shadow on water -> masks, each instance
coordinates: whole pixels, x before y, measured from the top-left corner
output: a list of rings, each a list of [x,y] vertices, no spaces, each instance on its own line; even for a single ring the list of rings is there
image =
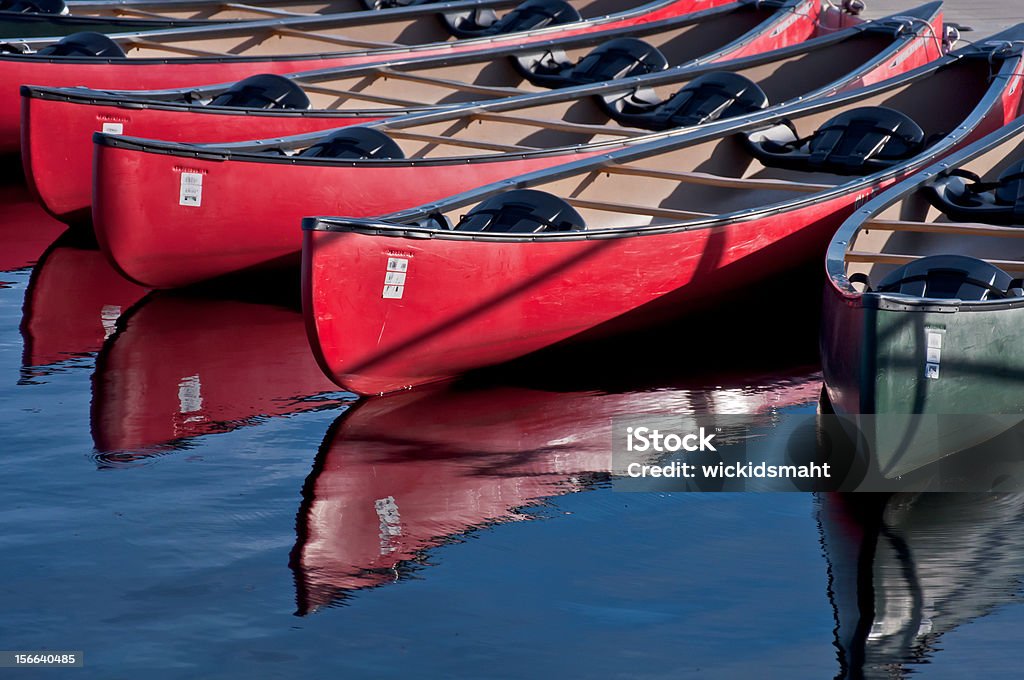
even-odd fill
[[[842,679],[907,677],[920,665],[929,663],[938,650],[941,636],[1019,598],[1024,570],[1024,494],[922,494],[826,494],[819,497],[818,522],[829,575],[829,596],[835,614],[835,643],[840,670],[836,677]]]

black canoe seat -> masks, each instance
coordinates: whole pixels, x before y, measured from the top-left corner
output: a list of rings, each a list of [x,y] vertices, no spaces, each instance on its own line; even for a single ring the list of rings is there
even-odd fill
[[[898,293],[915,297],[939,299],[956,299],[970,301],[996,300],[1009,298],[1024,297],[1024,292],[1021,288],[1021,281],[1013,278],[1003,270],[985,261],[968,256],[947,254],[928,256],[913,261],[893,271],[881,283],[875,292]]]
[[[594,49],[575,64],[569,63],[564,53],[559,51],[520,56],[515,59],[514,65],[530,82],[543,87],[558,88],[602,82],[662,71],[669,67],[668,59],[655,47],[637,38],[619,38]]]
[[[121,47],[107,36],[97,32],[79,32],[65,37],[58,42],[40,49],[37,54],[43,56],[111,57],[126,57],[125,53]]]
[[[976,174],[960,169],[941,174],[924,187],[925,195],[932,204],[952,219],[959,221],[978,222],[1004,226],[1024,226],[1024,160],[1006,168],[995,182],[983,182]]]
[[[310,100],[303,90],[290,79],[274,74],[258,74],[239,81],[213,99],[208,105],[227,107],[255,109],[285,109],[304,110],[310,108]]]
[[[4,11],[16,13],[32,13],[56,15],[68,15],[70,12],[64,0],[2,0],[0,3],[0,11]]]
[[[454,229],[460,231],[528,234],[532,233],[581,231],[586,229],[586,223],[580,214],[561,198],[545,192],[527,189],[507,191],[487,199],[461,218]]]
[[[466,12],[445,14],[445,18],[450,30],[456,37],[469,38],[492,36],[539,29],[550,26],[572,23],[582,20],[576,9],[563,0],[527,0],[499,19],[492,10],[470,10]]]
[[[809,137],[799,139],[791,124],[783,123],[767,131],[756,131],[746,136],[749,150],[763,165],[803,171],[822,171],[842,175],[864,175],[888,168],[919,153],[925,146],[925,135],[920,126],[904,113],[885,107],[863,107],[844,112],[831,119]]]
[[[604,101],[610,116],[623,125],[658,131],[681,127],[704,124],[718,120],[751,113],[766,108],[769,104],[768,97],[758,84],[739,74],[731,72],[714,72],[696,78],[665,101],[656,101],[651,93],[637,92],[625,97],[606,97]]]
[[[300,152],[298,156],[308,158],[364,159],[403,159],[404,155],[400,147],[387,135],[375,129],[354,126],[349,128],[343,128],[331,134],[316,144]]]

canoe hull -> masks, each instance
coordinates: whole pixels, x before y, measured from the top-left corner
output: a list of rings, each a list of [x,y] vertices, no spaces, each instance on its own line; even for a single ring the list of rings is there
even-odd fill
[[[300,222],[305,215],[338,213],[355,216],[375,216],[444,198],[492,182],[591,156],[598,152],[552,154],[531,158],[500,159],[486,163],[421,166],[405,165],[374,167],[357,166],[272,164],[176,158],[164,155],[140,153],[107,145],[96,145],[95,166],[96,184],[93,217],[98,242],[115,266],[128,278],[154,288],[175,288],[231,273],[262,268],[298,267],[301,245]],[[203,176],[201,205],[180,200],[183,172]]]
[[[52,215],[70,224],[89,223],[92,194],[92,132],[104,130],[104,123],[115,123],[122,134],[148,139],[196,143],[233,142],[295,135],[381,119],[382,115],[339,115],[338,111],[312,112],[258,111],[250,115],[240,114],[229,115],[199,106],[161,106],[153,102],[126,101],[122,105],[109,100],[83,101],[79,98],[70,99],[25,89],[22,93],[22,128],[21,149],[26,178],[41,202]],[[739,45],[715,55],[715,62],[776,49],[808,38],[814,27],[812,17],[791,23],[784,32]],[[702,7],[700,1],[692,1],[679,15],[728,3],[716,0]],[[297,240],[292,250],[297,251]]]
[[[522,241],[497,244],[470,240],[393,238],[354,232],[304,231],[302,283],[307,329],[322,369],[340,385],[360,394],[384,393],[448,378],[476,368],[501,363],[562,342],[590,340],[651,327],[677,319],[686,312],[712,305],[722,296],[820,256],[835,227],[853,207],[854,196],[844,196],[787,213],[719,227],[630,237],[566,241]],[[381,297],[389,259],[407,260],[406,284],[400,299]]]
[[[821,340],[824,380],[829,399],[837,414],[851,417],[881,474],[894,478],[991,439],[1024,420],[1024,394],[1018,388],[1024,373],[1024,359],[1019,350],[1024,309],[1013,308],[994,310],[942,305],[933,310],[908,308],[898,309],[864,303],[864,297],[849,297],[829,285],[825,295]]]
[[[282,162],[260,163],[242,158],[219,160],[188,159],[124,144],[99,141],[95,146],[95,201],[92,218],[99,241],[117,267],[129,277],[154,288],[177,287],[233,272],[294,262],[302,243],[296,226],[303,216],[328,214],[367,217],[387,214],[442,199],[495,181],[591,156],[597,152],[559,152],[533,157],[501,157],[482,162],[412,165],[305,165]],[[880,81],[938,57],[929,39],[911,40],[891,59],[860,75],[850,86]],[[198,207],[177,205],[181,168],[187,166],[203,174],[204,185],[219,193],[215,201]],[[798,40],[807,27],[793,24],[790,40]],[[247,217],[249,213],[262,215],[257,224]],[[152,225],[149,230],[136,229],[139,223]],[[772,41],[787,40],[779,34]]]
[[[260,73],[286,74],[309,70],[387,63],[393,61],[481,53],[508,46],[522,45],[643,25],[723,4],[727,0],[678,0],[649,12],[633,13],[629,16],[599,23],[581,22],[569,25],[562,30],[515,34],[489,40],[473,40],[429,44],[400,50],[388,49],[289,56],[196,58],[198,57],[93,60],[83,59],[49,59],[28,55],[0,54],[0,153],[16,153],[19,149],[20,106],[19,93],[21,85],[48,87],[86,87],[103,90],[124,90],[129,83],[132,90],[158,90],[232,82]]]
[[[181,117],[179,112],[163,109],[139,109],[97,105],[81,107],[50,99],[23,97],[22,160],[26,180],[33,194],[49,214],[67,224],[88,225],[91,220],[93,155],[92,136],[94,132],[112,130],[135,136],[191,143],[239,141],[253,138],[280,136],[282,117],[248,115],[243,112]],[[293,116],[287,119],[293,134],[321,131],[380,119],[375,117]]]

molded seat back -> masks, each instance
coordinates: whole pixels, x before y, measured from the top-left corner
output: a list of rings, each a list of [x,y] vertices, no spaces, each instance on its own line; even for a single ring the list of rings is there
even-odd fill
[[[445,17],[451,31],[457,37],[468,38],[498,35],[539,29],[544,27],[571,23],[580,21],[581,17],[576,9],[563,0],[527,0],[499,19],[492,10],[479,11],[475,10],[447,15]]]
[[[1003,270],[980,259],[959,255],[935,255],[921,258],[905,265],[890,273],[877,288],[878,292],[898,293],[921,298],[954,299],[977,301],[1021,297],[1020,283]]]
[[[303,90],[292,80],[275,74],[258,74],[241,80],[213,99],[209,105],[253,109],[285,109],[304,110],[310,108],[310,100]]]
[[[300,152],[297,156],[309,158],[367,159],[404,159],[404,153],[395,141],[382,132],[374,129],[355,126],[338,130],[316,144]]]
[[[890,167],[919,153],[925,146],[925,134],[916,122],[901,112],[885,107],[861,107],[844,112],[829,120],[809,138],[780,143],[772,140],[760,140],[748,135],[748,145],[752,154],[765,165],[805,171],[825,171],[843,175],[864,175]]]
[[[40,56],[61,56],[126,57],[125,53],[121,47],[107,36],[103,34],[94,32],[79,32],[65,37],[58,42],[38,50]]]
[[[545,192],[527,189],[521,189],[501,193],[482,202],[461,219],[454,229],[460,231],[515,233],[567,232],[586,230],[586,224],[581,215],[561,198]]]
[[[924,186],[924,195],[933,205],[954,220],[970,222],[974,221],[1005,226],[1024,226],[1024,160],[1005,168],[995,183],[984,183],[976,176],[970,173],[956,171],[936,177]]]
[[[714,72],[696,78],[665,101],[656,103],[636,98],[605,99],[610,115],[621,124],[653,130],[662,130],[703,124],[725,118],[747,114],[766,108],[769,104],[769,99],[759,85],[742,75],[731,72]]]
[[[596,48],[573,65],[553,57],[551,52],[519,57],[515,62],[518,70],[531,82],[544,87],[557,88],[603,82],[661,71],[669,68],[668,59],[655,47],[637,38],[619,38]]]

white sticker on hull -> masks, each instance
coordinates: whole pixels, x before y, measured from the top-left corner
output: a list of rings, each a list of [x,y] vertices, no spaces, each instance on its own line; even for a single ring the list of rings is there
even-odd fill
[[[123,123],[112,123],[108,122],[102,124],[101,132],[111,134],[123,134],[124,127]]]
[[[387,263],[384,285],[382,296],[385,299],[399,299],[403,298],[409,259],[401,258],[389,257]]]
[[[926,379],[936,380],[939,379],[944,330],[933,328],[925,328],[925,346],[926,350],[925,373]]]
[[[189,172],[182,172],[180,176],[180,182],[179,205],[185,206],[196,207],[201,206],[202,198],[202,190],[203,176],[201,173]]]

